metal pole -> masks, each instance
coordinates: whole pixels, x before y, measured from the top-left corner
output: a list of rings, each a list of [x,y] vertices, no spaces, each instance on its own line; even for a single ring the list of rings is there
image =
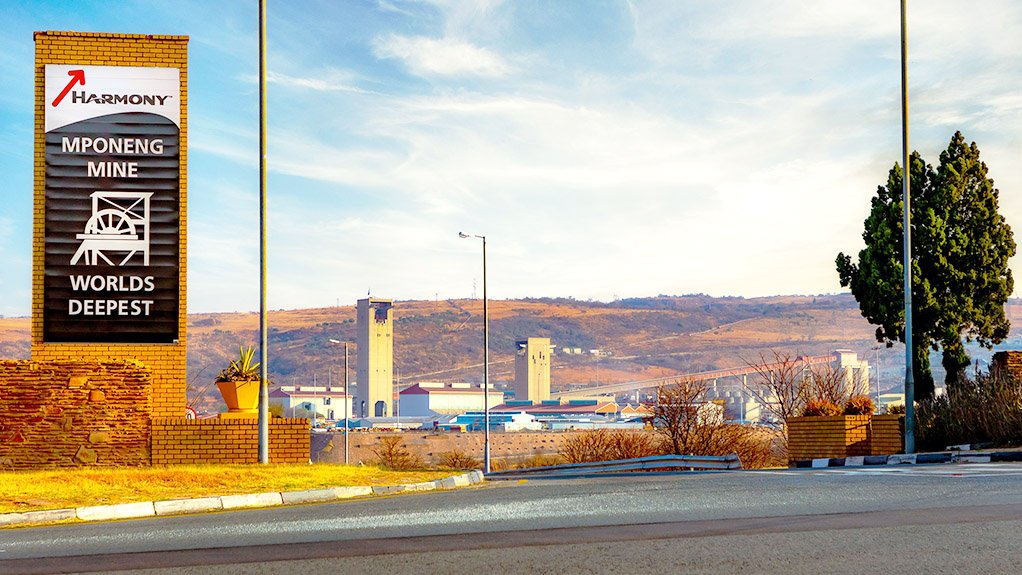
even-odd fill
[[[903,162],[903,225],[904,247],[904,282],[905,348],[906,367],[905,372],[905,417],[904,444],[905,454],[915,453],[914,428],[915,421],[914,406],[913,346],[912,327],[912,271],[910,199],[910,170],[908,116],[906,0],[901,0],[901,64],[902,110]]]
[[[258,419],[258,450],[259,464],[269,464],[268,400],[268,363],[266,291],[267,285],[266,272],[267,268],[266,261],[266,210],[267,204],[266,199],[266,33],[265,0],[259,0],[259,114],[260,118],[259,135],[260,159],[260,364],[261,368]]]
[[[876,409],[878,413],[881,405],[880,398],[880,387],[881,383],[880,376],[880,360],[879,356],[880,346],[877,346],[873,348],[875,352],[876,374],[876,388],[875,392],[876,398]]]
[[[491,470],[490,445],[489,391],[489,371],[488,326],[488,302],[487,287],[486,254],[486,237],[481,235],[483,250],[483,308],[484,330],[484,435],[484,473],[489,474]]]
[[[344,461],[345,465],[349,465],[348,437],[349,423],[348,419],[351,406],[350,397],[348,393],[348,342],[344,341],[344,391],[345,401],[344,424]]]

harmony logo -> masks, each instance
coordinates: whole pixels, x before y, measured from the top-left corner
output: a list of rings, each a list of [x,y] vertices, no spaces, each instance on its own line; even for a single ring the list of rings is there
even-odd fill
[[[84,86],[86,82],[84,69],[67,71],[71,79],[51,104],[54,107],[58,106],[70,92],[72,103],[121,105],[125,104],[138,105],[156,105],[163,106],[170,95],[142,94],[101,94],[89,93],[83,90],[71,91],[76,84]]]

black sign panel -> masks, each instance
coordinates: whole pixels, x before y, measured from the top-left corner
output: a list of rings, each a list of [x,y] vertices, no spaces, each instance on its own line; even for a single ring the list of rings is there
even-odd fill
[[[165,116],[146,112],[127,112],[95,117],[65,125],[46,133],[44,312],[43,338],[45,342],[143,343],[175,343],[179,337],[179,127]]]

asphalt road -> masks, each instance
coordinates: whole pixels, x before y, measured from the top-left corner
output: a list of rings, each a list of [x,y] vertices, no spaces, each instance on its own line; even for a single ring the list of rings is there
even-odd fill
[[[868,565],[881,572],[937,572],[1016,573],[1021,570],[1011,558],[1022,545],[1022,464],[995,464],[649,475],[608,478],[489,483],[484,487],[351,502],[156,519],[0,531],[0,574],[109,571],[157,568],[159,573],[446,573],[468,569],[525,573],[602,573],[657,569],[662,572],[859,572]]]

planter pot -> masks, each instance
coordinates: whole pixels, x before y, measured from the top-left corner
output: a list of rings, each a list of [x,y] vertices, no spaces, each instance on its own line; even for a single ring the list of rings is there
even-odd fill
[[[819,458],[839,458],[870,455],[869,429],[871,416],[867,415],[825,416],[796,417],[786,420],[788,435],[788,458],[789,462]]]
[[[258,417],[258,405],[260,386],[260,380],[237,381],[215,382],[228,408],[228,412],[220,416],[230,418],[239,417]]]

